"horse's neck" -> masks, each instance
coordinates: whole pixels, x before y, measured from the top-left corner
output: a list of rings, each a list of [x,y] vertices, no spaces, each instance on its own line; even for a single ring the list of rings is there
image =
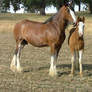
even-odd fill
[[[67,27],[67,22],[64,18],[64,14],[63,13],[62,8],[61,8],[55,17],[54,20],[57,24],[57,25],[60,30],[61,31],[65,31],[66,25]]]

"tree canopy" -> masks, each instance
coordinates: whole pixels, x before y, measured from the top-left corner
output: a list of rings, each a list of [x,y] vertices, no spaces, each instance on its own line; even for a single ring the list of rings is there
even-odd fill
[[[28,12],[35,12],[40,11],[40,14],[45,15],[45,8],[48,6],[52,5],[56,7],[57,9],[57,10],[63,5],[65,0],[0,0],[0,11],[2,11],[7,12],[7,11],[10,7],[11,4],[13,7],[13,9],[15,12],[20,9],[20,4],[22,4],[23,5],[25,10]],[[92,13],[92,0],[73,0],[79,7],[79,12],[81,7],[80,5],[82,3],[80,2],[85,3],[89,5],[90,13]]]

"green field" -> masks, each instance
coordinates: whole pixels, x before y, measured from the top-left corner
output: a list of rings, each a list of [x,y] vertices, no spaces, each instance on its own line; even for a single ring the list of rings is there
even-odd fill
[[[50,49],[48,48],[40,48],[34,47],[30,45],[26,46],[25,47],[22,51],[21,59],[20,61],[22,66],[24,70],[24,72],[19,74],[20,73],[14,73],[9,69],[10,65],[13,55],[14,50],[16,45],[13,36],[13,29],[15,24],[19,21],[26,19],[43,22],[44,21],[52,15],[50,14],[46,16],[42,16],[33,14],[0,14],[0,92],[92,92],[92,15],[81,12],[83,13],[81,13],[76,14],[81,16],[84,15],[86,19],[85,24],[85,33],[84,37],[85,41],[85,49],[83,59],[83,76],[81,79],[79,75],[79,71],[76,71],[74,78],[69,76],[71,68],[71,58],[70,51],[68,46],[68,42],[67,38],[68,38],[70,26],[66,29],[66,39],[60,51],[58,60],[57,64],[57,68],[59,75],[60,76],[52,78],[48,74],[50,62]]]

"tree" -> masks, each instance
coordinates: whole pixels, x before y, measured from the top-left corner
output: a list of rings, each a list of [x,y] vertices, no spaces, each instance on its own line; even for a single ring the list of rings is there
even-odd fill
[[[81,9],[81,1],[83,0],[75,0],[75,2],[79,7],[79,12]]]
[[[49,4],[52,5],[57,8],[58,11],[63,4],[64,4],[64,0],[49,0]]]
[[[92,0],[89,0],[89,6],[90,12],[92,15]]]
[[[81,2],[88,4],[89,4],[89,8],[91,15],[92,13],[92,0],[84,0]]]
[[[41,0],[40,7],[41,5],[40,10],[40,15],[46,15],[45,11],[46,5],[46,0]]]
[[[40,11],[40,13],[41,15],[45,15],[45,10],[46,6],[50,5],[50,1],[52,0],[22,0],[22,3],[27,11],[29,12],[33,12]]]
[[[20,9],[21,0],[10,0],[11,4],[13,7],[15,12],[19,9]]]
[[[3,12],[7,12],[7,11],[10,7],[10,0],[0,0],[0,11]]]
[[[0,12],[2,12],[2,10],[3,0],[0,0]]]

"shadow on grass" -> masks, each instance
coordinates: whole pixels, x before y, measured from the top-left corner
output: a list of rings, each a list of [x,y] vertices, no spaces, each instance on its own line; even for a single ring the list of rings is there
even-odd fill
[[[66,69],[67,67],[68,71],[63,71],[65,72],[60,71],[62,72],[59,71],[58,73],[59,77],[63,75],[68,75],[70,72],[71,68],[71,64],[60,64],[62,65],[57,65],[57,71],[59,69],[63,69],[61,68]],[[48,64],[47,66],[39,67],[40,68],[34,67],[35,68],[29,67],[26,69],[24,69],[24,73],[34,71],[40,71],[45,70],[49,70],[49,66],[50,67]],[[91,76],[92,76],[92,72],[89,71],[92,71],[92,64],[83,64],[83,71],[87,71],[85,72],[89,74],[86,75]]]

